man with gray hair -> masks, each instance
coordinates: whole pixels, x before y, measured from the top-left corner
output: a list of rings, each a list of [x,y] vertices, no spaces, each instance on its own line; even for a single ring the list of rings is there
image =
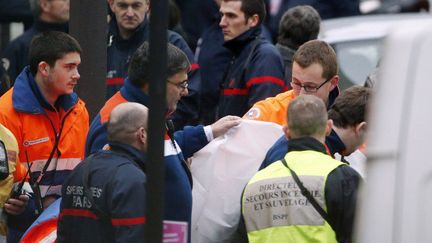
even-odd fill
[[[30,44],[33,37],[42,32],[50,30],[68,32],[69,10],[69,0],[30,0],[30,4],[35,19],[32,27],[19,36],[10,43],[8,45],[1,55],[2,64],[4,68],[9,76],[11,82],[14,82],[17,77],[25,66],[29,64],[28,59]]]
[[[288,152],[283,159],[275,162],[259,172],[250,180],[245,189],[242,199],[243,219],[249,242],[351,242],[351,231],[353,222],[357,191],[360,175],[349,166],[328,156],[324,143],[325,137],[330,133],[333,121],[328,119],[325,103],[318,97],[310,95],[301,95],[294,99],[288,107],[287,124],[283,128],[285,135],[291,141],[288,145]],[[241,223],[240,227],[245,228]]]
[[[145,171],[147,160],[145,153],[147,149],[147,132],[148,110],[145,106],[132,102],[120,104],[113,109],[107,127],[109,150],[101,150],[87,158],[76,167],[65,182],[62,191],[62,198],[57,235],[57,242],[144,242],[144,228],[146,220],[146,176]]]

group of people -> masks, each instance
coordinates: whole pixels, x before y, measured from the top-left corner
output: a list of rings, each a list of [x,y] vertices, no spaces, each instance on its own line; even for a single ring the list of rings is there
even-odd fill
[[[365,112],[370,89],[358,86],[350,88],[340,94],[337,58],[331,46],[317,39],[320,20],[318,12],[310,6],[297,6],[287,11],[282,18],[277,46],[265,38],[263,22],[267,13],[264,0],[219,0],[220,21],[205,30],[198,44],[195,57],[183,38],[175,32],[168,31],[166,97],[167,128],[164,142],[165,180],[164,222],[175,222],[185,225],[189,242],[192,210],[192,177],[187,160],[214,139],[241,123],[242,119],[258,120],[282,125],[285,135],[279,139],[267,153],[259,171],[246,186],[242,197],[242,218],[239,223],[236,239],[252,242],[312,241],[351,242],[357,189],[361,176],[345,162],[334,160],[334,154],[349,155],[365,142],[366,125]],[[50,235],[38,235],[44,225],[42,221],[34,223],[39,214],[61,197],[57,236],[57,242],[87,242],[144,241],[146,214],[146,180],[147,148],[149,73],[148,15],[150,10],[149,0],[108,0],[112,12],[108,34],[107,101],[91,123],[85,104],[74,91],[80,77],[78,70],[81,60],[82,49],[74,38],[62,31],[46,31],[36,28],[37,24],[50,25],[56,23],[63,27],[69,15],[54,15],[55,10],[69,10],[69,1],[34,0],[39,9],[38,20],[32,30],[12,44],[18,50],[20,41],[33,37],[27,51],[29,59],[23,59],[11,89],[0,97],[0,124],[15,137],[17,146],[12,148],[7,144],[8,154],[14,152],[17,163],[10,172],[19,191],[5,201],[3,208],[8,217],[7,242],[41,239]],[[23,187],[26,181],[32,188]]]

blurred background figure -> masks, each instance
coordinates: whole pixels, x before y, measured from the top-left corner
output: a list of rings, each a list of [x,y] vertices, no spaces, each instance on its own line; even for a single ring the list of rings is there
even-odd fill
[[[309,5],[315,8],[319,13],[322,19],[325,19],[341,17],[357,15],[360,15],[360,0],[295,0],[291,1],[281,0],[266,0],[266,4],[268,15],[265,24],[269,29],[272,35],[274,41],[276,41],[278,31],[278,27],[281,19],[284,14],[287,10],[300,5]]]
[[[310,40],[316,39],[319,33],[321,20],[319,14],[313,7],[306,5],[302,5],[291,8],[284,13],[279,25],[279,30],[278,41],[276,45],[277,48],[281,54],[284,61],[285,69],[285,79],[289,82],[291,81],[292,71],[292,60],[295,52],[301,45]]]
[[[181,17],[181,24],[187,36],[185,39],[193,52],[196,49],[198,40],[201,36],[206,28],[213,24],[215,20],[219,17],[219,10],[220,0],[186,0],[188,1],[180,0],[175,0],[176,3],[180,11]]]
[[[51,30],[66,32],[68,32],[69,10],[70,4],[69,0],[29,0],[34,18],[34,22],[31,28],[26,31],[21,35],[11,42],[9,44],[1,55],[3,66],[9,76],[12,85],[17,76],[28,63],[28,54],[31,40],[36,35],[44,31]]]

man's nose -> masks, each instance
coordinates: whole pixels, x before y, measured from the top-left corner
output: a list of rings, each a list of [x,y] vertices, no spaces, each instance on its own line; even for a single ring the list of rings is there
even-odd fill
[[[130,17],[132,17],[134,15],[132,6],[129,6],[127,9],[126,15]]]
[[[188,94],[188,88],[184,88],[181,93],[181,96],[187,96]]]
[[[222,27],[226,26],[226,21],[224,16],[222,16],[220,21],[219,26]]]
[[[78,69],[75,69],[77,70],[73,73],[72,78],[76,80],[80,79],[80,75],[78,71]]]

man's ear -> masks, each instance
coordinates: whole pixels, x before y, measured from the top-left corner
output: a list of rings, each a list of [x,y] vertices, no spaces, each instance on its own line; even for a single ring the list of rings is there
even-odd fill
[[[141,89],[145,94],[149,94],[149,83],[145,83],[141,88]]]
[[[138,138],[143,144],[147,143],[147,133],[144,127],[140,127],[138,130],[137,135],[138,133]]]
[[[114,0],[108,0],[108,3],[110,8],[112,12],[114,12],[113,7],[114,9]]]
[[[337,75],[335,75],[330,82],[331,83],[331,87],[330,90],[332,90],[337,87],[339,80],[339,76]]]
[[[43,61],[38,64],[38,71],[41,75],[41,76],[45,77],[48,76],[50,67],[48,63],[44,61]]]
[[[367,122],[364,121],[356,125],[355,130],[357,134],[365,136],[363,135],[366,133],[367,129]]]
[[[259,16],[256,14],[254,14],[254,15],[248,18],[247,23],[250,27],[254,27],[258,25],[259,20]]]
[[[282,128],[285,135],[285,136],[288,140],[292,138],[291,137],[290,131],[287,125],[284,125],[283,128]]]
[[[48,7],[49,3],[48,2],[50,1],[46,0],[40,0],[40,8],[42,11],[43,12],[48,12],[49,10],[49,5]]]
[[[332,119],[328,119],[327,121],[326,128],[326,136],[329,136],[332,130],[333,125],[333,121]]]
[[[148,13],[151,8],[150,4],[150,0],[146,0],[148,1],[145,1],[146,8],[145,12]]]

